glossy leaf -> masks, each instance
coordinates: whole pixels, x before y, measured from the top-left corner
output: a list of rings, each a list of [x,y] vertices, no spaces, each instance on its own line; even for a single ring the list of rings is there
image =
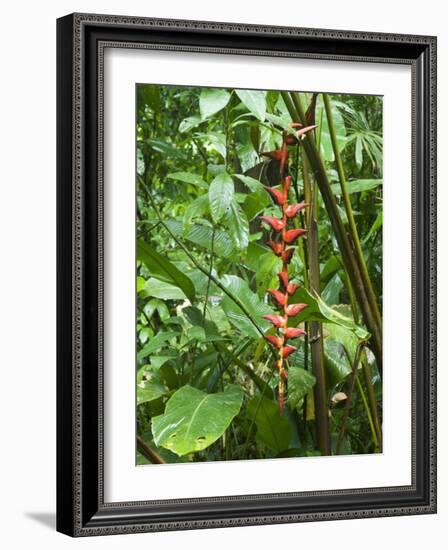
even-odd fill
[[[249,403],[247,409],[247,415],[250,420],[255,423],[257,430],[256,435],[257,439],[277,454],[289,448],[292,433],[290,425],[286,416],[279,415],[279,409],[277,403],[263,396],[255,396]]]
[[[157,370],[148,366],[142,366],[137,373],[137,405],[155,400],[167,394],[169,389],[165,385],[162,378]]]
[[[229,385],[224,392],[209,394],[187,385],[176,391],[167,403],[164,414],[154,417],[152,421],[152,428],[155,443],[170,450],[180,456],[200,451],[208,447],[213,443],[223,434],[239,411],[241,407],[243,396],[242,390],[237,386]]]
[[[261,121],[265,121],[266,109],[266,92],[257,90],[234,90],[239,98],[252,114]]]
[[[315,377],[307,370],[303,368],[291,366],[288,370],[288,402],[291,408],[292,409],[297,406],[302,399],[312,390],[316,381]]]
[[[230,208],[226,216],[225,221],[229,229],[230,236],[236,248],[243,251],[249,244],[249,223],[246,215],[236,201],[232,200],[230,204]]]
[[[199,102],[201,117],[203,120],[211,116],[216,113],[222,109],[228,104],[230,97],[230,93],[224,89],[216,88],[203,88],[200,93]]]
[[[215,223],[218,223],[229,210],[234,196],[234,184],[230,175],[224,172],[214,178],[210,186],[208,194],[209,198],[211,215]]]
[[[203,189],[208,189],[208,184],[198,175],[186,172],[176,172],[167,175],[167,178],[187,183]]]

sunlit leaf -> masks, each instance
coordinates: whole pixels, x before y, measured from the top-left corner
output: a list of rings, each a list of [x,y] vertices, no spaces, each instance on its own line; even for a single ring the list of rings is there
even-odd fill
[[[208,194],[209,198],[211,215],[216,224],[218,223],[226,213],[230,210],[230,206],[234,195],[234,184],[230,175],[224,172],[216,176],[210,185]]]
[[[239,98],[252,114],[261,121],[264,121],[266,113],[266,92],[258,90],[234,90]]]
[[[200,110],[202,119],[206,119],[219,111],[225,107],[229,101],[230,97],[230,93],[224,89],[216,88],[203,88],[200,95],[199,100]]]

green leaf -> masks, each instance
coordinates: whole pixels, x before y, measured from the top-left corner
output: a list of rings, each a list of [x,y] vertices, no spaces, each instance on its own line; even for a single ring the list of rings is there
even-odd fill
[[[194,286],[191,281],[185,274],[180,271],[165,257],[156,252],[151,246],[141,239],[137,239],[137,259],[143,262],[153,277],[155,277],[162,281],[169,283],[178,287],[182,292],[193,303],[195,296]],[[152,294],[156,297],[163,298],[163,297]],[[145,284],[145,290],[147,291],[147,284]]]
[[[171,331],[167,332],[160,332],[149,340],[151,341],[143,347],[137,355],[137,359],[140,361],[153,353],[158,351],[164,347],[165,347],[167,342],[177,337],[180,333],[176,331]]]
[[[328,381],[328,387],[331,388],[346,378],[351,372],[351,365],[347,358],[343,348],[338,342],[330,339],[324,339],[324,360],[326,373]]]
[[[354,193],[366,191],[374,189],[382,184],[382,179],[361,179],[357,180],[353,180],[346,182],[346,185],[348,193]],[[334,184],[330,186],[336,195],[341,195],[342,191],[339,184]]]
[[[181,133],[185,133],[199,125],[202,120],[200,116],[194,115],[183,119],[179,126],[179,132]]]
[[[316,120],[318,121],[323,120],[319,130],[320,134],[322,155],[325,160],[331,162],[335,159],[326,115],[321,96],[319,96],[317,109],[316,110]],[[347,142],[346,129],[343,117],[340,111],[333,102],[332,104],[332,112],[338,146],[340,152],[343,150]],[[322,120],[321,117],[321,113],[323,113]]]
[[[214,88],[203,88],[201,92],[199,99],[200,111],[202,120],[206,119],[216,113],[222,109],[228,104],[230,97],[230,93],[224,89]]]
[[[226,172],[222,172],[215,177],[210,186],[208,194],[209,198],[211,215],[215,223],[218,223],[229,210],[234,194],[234,184],[231,176]]]
[[[362,242],[363,245],[369,241],[372,236],[376,233],[376,231],[382,227],[383,219],[383,211],[381,210],[378,214],[368,233]]]
[[[245,213],[234,199],[230,204],[230,209],[228,212],[225,220],[229,229],[230,236],[236,248],[240,250],[245,250],[249,243],[249,223]]]
[[[263,303],[257,295],[250,290],[247,283],[242,279],[234,275],[225,275],[221,281],[230,292],[240,300],[261,330],[265,332],[270,326],[268,322],[262,319],[262,315],[274,313],[270,307]],[[221,306],[228,318],[230,322],[234,326],[245,335],[256,339],[260,338],[260,334],[242,309],[229,297],[226,294],[221,301]]]
[[[158,298],[162,300],[185,300],[187,297],[183,291],[179,287],[161,280],[153,278],[149,278],[146,282],[141,293],[143,297],[151,297]]]
[[[237,386],[229,385],[224,392],[209,394],[187,385],[176,391],[167,403],[164,414],[154,417],[152,421],[152,429],[156,445],[164,447],[180,456],[200,451],[208,447],[213,443],[223,434],[239,411],[241,407],[243,396],[242,390]]]
[[[355,148],[355,156],[356,164],[359,170],[361,170],[363,161],[363,156],[362,151],[363,145],[362,138],[359,136],[356,137]]]
[[[161,140],[155,139],[150,139],[145,142],[155,151],[161,153],[165,156],[175,158],[185,158],[185,152],[182,150],[177,148],[171,144]]]
[[[185,233],[191,228],[191,224],[192,220],[196,217],[200,217],[204,215],[209,212],[209,199],[207,193],[196,198],[193,202],[189,204],[185,211],[182,222],[183,228],[183,232]]]
[[[277,275],[282,269],[282,260],[271,252],[267,252],[259,257],[258,268],[256,271],[256,278],[257,292],[260,297],[265,295],[267,288],[274,286],[274,289],[277,281]]]
[[[191,184],[199,188],[208,189],[208,184],[200,176],[186,172],[178,172],[172,173],[167,175],[166,177],[178,181],[180,181]]]
[[[236,94],[242,102],[256,118],[263,122],[265,120],[266,110],[266,92],[257,90],[235,90]]]
[[[263,396],[255,396],[249,403],[247,409],[247,415],[251,421],[255,422],[257,429],[256,437],[261,442],[276,453],[280,453],[289,447],[292,433],[290,425],[286,417],[280,415],[279,407],[277,403]]]
[[[316,381],[315,377],[308,371],[303,368],[290,366],[288,370],[288,403],[293,410],[299,403],[312,389]]]
[[[145,365],[138,370],[137,377],[137,405],[157,399],[167,394],[169,389],[165,385],[159,373],[155,369]]]
[[[165,223],[175,236],[183,237],[192,242],[210,251],[211,250],[213,230],[210,226],[196,223],[184,234],[181,223],[175,220],[169,220]],[[236,254],[236,249],[233,244],[227,231],[215,229],[215,234],[213,242],[214,251],[219,257],[230,258]]]

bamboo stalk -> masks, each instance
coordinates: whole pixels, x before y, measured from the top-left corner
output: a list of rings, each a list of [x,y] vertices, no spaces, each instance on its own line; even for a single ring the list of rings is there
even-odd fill
[[[382,374],[382,334],[381,329],[377,324],[376,320],[371,308],[361,274],[358,260],[338,211],[337,204],[328,179],[323,161],[312,136],[308,134],[302,143],[312,168],[328,214],[345,264],[366,325],[372,336],[372,348],[375,354],[380,374]],[[292,92],[290,96],[286,91],[281,93],[292,118],[296,121],[306,124],[305,114],[299,94]]]
[[[350,197],[348,192],[344,169],[337,141],[335,128],[331,106],[331,101],[328,95],[324,93],[323,98],[332,145],[344,203],[347,215],[349,232],[359,259],[360,269],[366,289],[367,296],[378,326],[382,331],[382,321],[377,300],[368,271],[357,228],[352,209]]]
[[[309,324],[309,338],[311,353],[312,370],[316,380],[314,387],[314,396],[316,427],[316,438],[321,455],[331,455],[331,446],[327,392],[324,362],[324,357],[322,323],[312,320]],[[307,189],[306,194],[310,199],[307,234],[309,270],[309,281],[311,290],[320,295],[320,275],[318,229],[316,219],[317,206],[315,185],[312,185],[308,177],[306,160],[304,166],[304,184]]]

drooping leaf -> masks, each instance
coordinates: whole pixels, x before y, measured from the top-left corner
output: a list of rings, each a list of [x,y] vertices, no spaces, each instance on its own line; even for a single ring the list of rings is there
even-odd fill
[[[209,117],[218,112],[222,109],[228,104],[230,97],[230,93],[224,89],[214,88],[202,88],[200,96],[199,101],[201,116],[203,120]]]
[[[291,366],[288,370],[288,402],[291,408],[292,409],[296,407],[299,403],[312,389],[316,381],[315,377],[307,370],[303,368]]]
[[[203,189],[208,189],[208,184],[198,175],[187,172],[176,172],[167,175],[167,178],[187,183]]]
[[[152,418],[152,429],[156,445],[166,448],[180,456],[200,451],[208,447],[213,443],[223,434],[239,411],[241,407],[243,396],[242,390],[237,386],[229,385],[224,392],[209,394],[187,385],[176,391],[167,403],[164,414]]]
[[[195,295],[194,287],[190,279],[183,273],[176,268],[166,257],[161,255],[157,252],[147,243],[141,239],[137,240],[137,258],[145,264],[152,276],[157,278],[162,281],[167,282],[179,288],[184,295],[188,297],[190,301],[194,301]],[[162,299],[163,296],[154,296]]]
[[[181,288],[170,283],[151,277],[146,282],[140,294],[144,297],[151,297],[158,298],[162,300],[185,300],[187,297]]]
[[[322,123],[319,129],[320,134],[322,155],[324,160],[332,162],[334,161],[334,153],[326,115],[321,96],[319,96],[318,103],[316,110],[316,121],[322,120]],[[345,122],[341,113],[337,106],[332,101],[332,113],[338,147],[340,152],[343,150],[347,142]]]
[[[196,223],[184,234],[183,233],[182,224],[176,220],[170,220],[165,223],[175,236],[183,237],[193,243],[210,251],[212,247],[212,241],[214,251],[219,257],[230,258],[236,254],[236,249],[231,240],[228,232],[218,229],[215,230],[213,239],[213,229],[208,225]]]
[[[149,343],[144,346],[137,355],[137,359],[140,361],[153,353],[158,351],[168,344],[166,343],[180,335],[179,331],[167,331],[165,332],[160,332],[154,336],[150,339]]]
[[[230,204],[230,208],[224,220],[228,225],[230,236],[235,246],[239,250],[245,250],[249,243],[249,223],[246,215],[236,201],[232,200]]]
[[[231,203],[234,196],[234,184],[230,175],[226,172],[222,172],[215,177],[210,186],[208,194],[209,198],[211,215],[215,223],[218,223],[230,208]]]
[[[229,291],[240,300],[252,318],[264,333],[271,325],[261,317],[264,315],[273,313],[272,309],[261,301],[257,295],[250,290],[246,282],[237,276],[233,275],[226,275],[222,278],[222,282]],[[247,336],[254,338],[260,338],[260,334],[246,314],[235,301],[225,294],[220,304],[231,323],[240,331]]]
[[[250,420],[255,423],[257,430],[256,437],[261,442],[276,453],[280,453],[288,448],[290,443],[292,433],[290,425],[286,417],[280,415],[279,408],[277,403],[263,396],[255,396],[249,403],[247,409],[247,415]]]
[[[236,94],[242,102],[253,115],[261,121],[265,121],[266,109],[266,92],[258,90],[235,90]]]

